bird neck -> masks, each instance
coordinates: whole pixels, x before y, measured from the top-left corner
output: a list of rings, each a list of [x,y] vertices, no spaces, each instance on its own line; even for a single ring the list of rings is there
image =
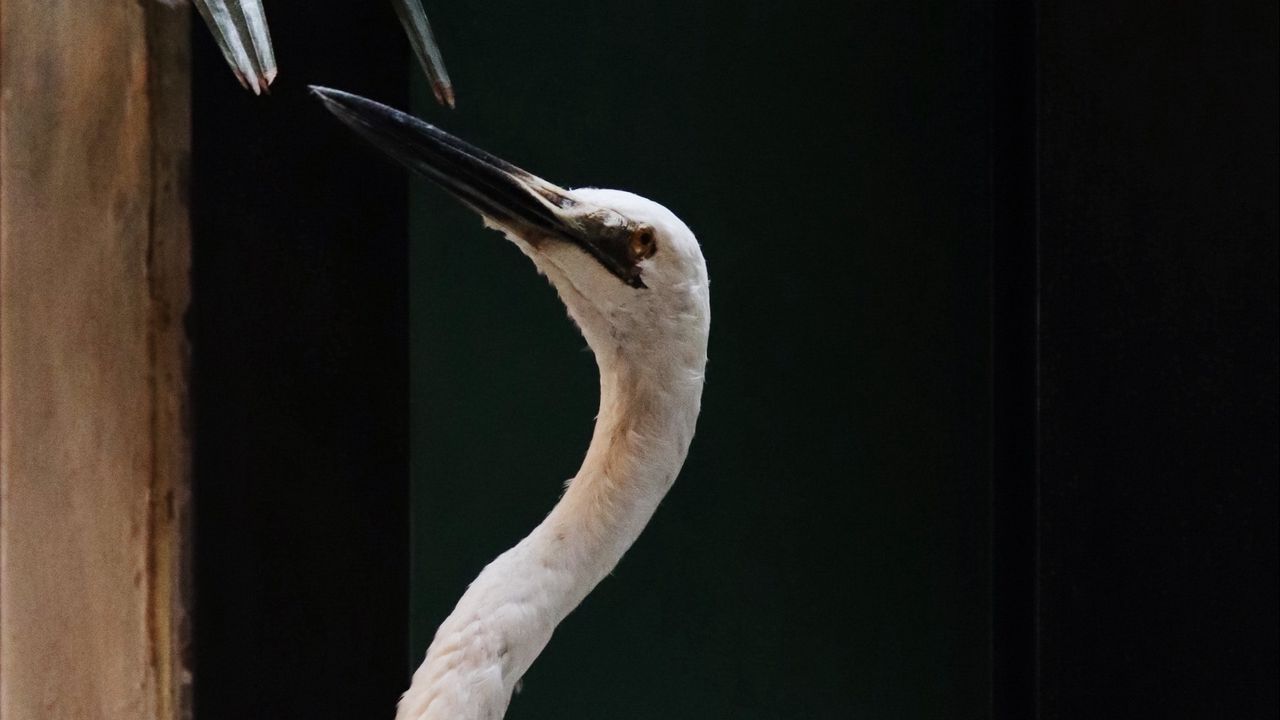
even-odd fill
[[[695,373],[663,373],[622,361],[601,362],[601,404],[591,443],[579,472],[569,483],[563,498],[530,537],[547,558],[569,571],[576,581],[574,591],[562,598],[566,615],[611,570],[639,535],[676,478],[692,440],[701,399],[701,368]]]
[[[689,363],[634,363],[597,352],[601,373],[601,405],[591,444],[580,469],[553,510],[525,539],[490,563],[475,580],[440,628],[401,705],[401,717],[460,720],[501,717],[516,685],[549,640],[554,629],[615,566],[639,535],[673,482],[687,454],[700,407],[705,346],[692,355]]]
[[[624,361],[601,361],[601,404],[592,440],[579,472],[568,484],[563,497],[539,526],[511,551],[506,576],[498,578],[507,599],[530,598],[530,608],[544,622],[528,647],[532,652],[516,659],[513,668],[523,675],[554,629],[616,565],[640,534],[673,483],[687,454],[700,406],[701,372],[684,384]]]

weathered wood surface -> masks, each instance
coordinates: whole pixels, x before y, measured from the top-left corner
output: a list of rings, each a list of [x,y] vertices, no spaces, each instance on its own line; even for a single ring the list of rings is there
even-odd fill
[[[136,0],[0,0],[0,720],[140,720],[181,717],[185,697],[182,520],[186,501],[187,443],[184,429],[186,356],[181,320],[186,307],[188,253],[183,169],[188,146],[186,42],[187,11]]]

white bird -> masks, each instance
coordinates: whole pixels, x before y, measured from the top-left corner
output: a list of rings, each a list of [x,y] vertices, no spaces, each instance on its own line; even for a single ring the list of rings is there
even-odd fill
[[[439,628],[399,707],[397,720],[501,720],[518,683],[550,639],[554,629],[616,565],[641,532],[680,471],[693,437],[703,388],[710,317],[708,277],[701,249],[690,229],[669,210],[643,197],[613,189],[562,189],[408,115],[363,98],[336,90],[312,87],[331,112],[394,159],[427,176],[482,216],[486,225],[505,233],[551,282],[597,358],[600,377],[600,406],[592,439],[580,469],[548,516],[526,537],[483,569]]]
[[[271,36],[262,0],[193,0],[223,53],[225,59],[242,85],[256,94],[267,93],[278,72]],[[451,108],[455,106],[454,90],[443,63],[443,58],[420,0],[392,0],[393,5],[408,35],[410,43],[430,81],[434,94],[439,102]]]

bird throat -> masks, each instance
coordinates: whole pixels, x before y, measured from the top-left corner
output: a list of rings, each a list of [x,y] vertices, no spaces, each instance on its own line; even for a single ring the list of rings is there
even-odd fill
[[[699,410],[702,386],[701,367],[672,369],[672,374],[613,363],[601,367],[601,406],[591,444],[581,468],[549,515],[523,540],[489,564],[474,581],[439,630],[400,705],[398,720],[500,720],[517,684],[546,645],[556,627],[616,565],[642,531],[673,482],[687,454]]]

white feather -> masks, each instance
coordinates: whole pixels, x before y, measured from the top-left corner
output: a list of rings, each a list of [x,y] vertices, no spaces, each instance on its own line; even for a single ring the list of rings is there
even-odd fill
[[[645,289],[635,289],[618,280],[584,252],[568,243],[530,243],[507,232],[550,280],[597,357],[602,398],[592,441],[581,468],[547,518],[525,539],[490,563],[469,587],[450,616],[442,623],[399,706],[397,720],[501,720],[519,681],[549,641],[555,628],[611,570],[645,527],[685,460],[700,409],[710,318],[708,279],[702,253],[692,232],[666,208],[632,194],[614,190],[582,189],[572,192],[578,198],[654,227],[658,251],[642,265]]]

